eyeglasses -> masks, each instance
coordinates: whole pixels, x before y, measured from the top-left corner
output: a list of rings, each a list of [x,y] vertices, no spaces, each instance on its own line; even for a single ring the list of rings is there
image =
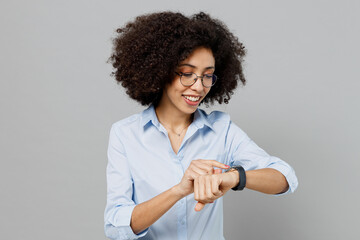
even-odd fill
[[[196,82],[198,78],[200,78],[203,86],[207,88],[209,88],[214,85],[217,80],[217,76],[214,74],[205,74],[202,76],[198,76],[194,73],[190,72],[185,73],[179,72],[181,73],[175,72],[176,74],[180,76],[180,81],[182,85],[187,87],[191,86]]]

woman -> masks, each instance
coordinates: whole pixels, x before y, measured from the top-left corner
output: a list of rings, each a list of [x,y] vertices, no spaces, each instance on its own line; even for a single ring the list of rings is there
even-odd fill
[[[112,239],[223,239],[223,202],[221,197],[230,189],[239,190],[246,188],[270,194],[293,192],[297,186],[297,179],[293,170],[288,164],[278,158],[269,155],[255,144],[241,129],[231,122],[227,114],[215,111],[209,114],[197,108],[202,103],[209,104],[215,102],[227,104],[239,80],[246,84],[241,64],[246,50],[233,34],[229,32],[225,25],[206,14],[200,13],[188,18],[179,13],[161,12],[138,17],[123,28],[117,29],[118,35],[114,41],[114,49],[110,60],[115,70],[113,74],[118,82],[125,88],[128,95],[142,104],[149,107],[141,113],[129,117],[114,124],[111,129],[108,152],[107,180],[108,184],[107,204],[105,212],[105,231],[107,236]]]

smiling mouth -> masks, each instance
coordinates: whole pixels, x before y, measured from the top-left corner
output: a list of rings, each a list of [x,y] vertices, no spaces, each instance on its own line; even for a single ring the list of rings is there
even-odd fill
[[[200,96],[196,97],[191,96],[187,96],[183,95],[187,100],[194,102],[196,102],[200,100]]]

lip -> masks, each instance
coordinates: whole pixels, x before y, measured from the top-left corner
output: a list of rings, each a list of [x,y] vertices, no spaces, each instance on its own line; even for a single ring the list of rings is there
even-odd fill
[[[196,106],[200,103],[201,99],[201,96],[191,95],[182,95],[183,98],[186,103],[191,106]],[[185,97],[185,96],[198,97],[199,97],[199,100],[195,102],[191,101],[186,98]]]
[[[184,94],[181,96],[185,96],[196,97],[200,97],[201,99],[201,95],[194,95],[188,94]]]

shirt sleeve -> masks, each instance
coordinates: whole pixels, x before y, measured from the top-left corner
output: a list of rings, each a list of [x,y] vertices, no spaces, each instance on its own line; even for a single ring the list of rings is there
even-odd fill
[[[271,156],[262,149],[253,141],[237,126],[234,123],[230,122],[228,134],[230,145],[230,153],[231,151],[230,164],[232,166],[240,165],[246,170],[244,171],[250,170],[266,168],[272,168],[277,170],[282,173],[285,177],[289,185],[289,189],[285,192],[277,195],[287,194],[295,191],[298,185],[298,181],[293,168],[289,164],[277,157]]]
[[[116,131],[115,125],[111,127],[108,149],[108,163],[106,171],[107,179],[107,202],[104,215],[104,225],[105,235],[109,238],[115,240],[136,239],[147,234],[148,228],[139,234],[135,234],[130,226],[130,223],[132,212],[135,206],[135,203],[132,198],[133,192],[133,183],[124,148]]]

